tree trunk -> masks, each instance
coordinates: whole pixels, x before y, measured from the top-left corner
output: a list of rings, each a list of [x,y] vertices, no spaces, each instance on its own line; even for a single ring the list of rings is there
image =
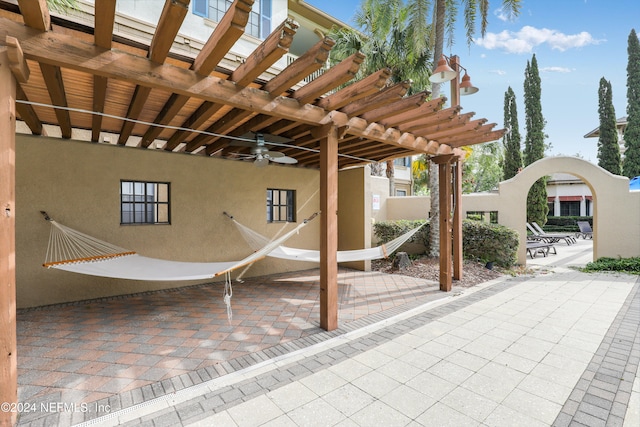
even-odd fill
[[[389,181],[389,196],[391,197],[395,196],[395,180],[394,161],[390,160],[386,162],[386,175]]]
[[[439,233],[439,189],[438,166],[432,162],[430,162],[429,186],[430,190],[431,211],[430,224],[430,255],[434,257],[439,256],[439,248],[440,244]],[[437,63],[443,52],[444,40],[445,20],[446,0],[436,0],[435,29],[435,39],[434,50],[433,69],[437,68]],[[432,99],[438,97],[440,93],[440,84],[432,84]]]
[[[430,223],[430,256],[435,257],[439,256],[440,243],[439,210],[439,186],[438,165],[430,161],[429,164],[430,168],[429,179],[430,197],[431,201],[430,212],[431,214],[429,219]]]

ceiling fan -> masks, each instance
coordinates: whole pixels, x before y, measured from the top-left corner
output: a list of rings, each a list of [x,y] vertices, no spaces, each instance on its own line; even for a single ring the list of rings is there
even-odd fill
[[[254,165],[261,167],[266,166],[270,161],[273,162],[283,164],[293,164],[297,163],[297,159],[287,156],[281,152],[269,150],[266,146],[271,143],[265,140],[264,134],[250,132],[242,136],[241,138],[246,138],[247,140],[238,140],[230,142],[230,146],[237,146],[250,147],[250,153],[233,153],[234,157],[245,159],[254,159]],[[290,139],[270,135],[269,139],[277,139],[279,138],[287,142],[291,142]],[[252,138],[255,142],[247,141]],[[279,146],[284,144],[275,144]]]

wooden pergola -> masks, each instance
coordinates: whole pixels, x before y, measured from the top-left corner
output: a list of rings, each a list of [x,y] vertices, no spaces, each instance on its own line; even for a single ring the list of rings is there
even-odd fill
[[[17,396],[15,305],[15,120],[22,120],[35,135],[46,135],[45,124],[58,127],[61,137],[69,140],[77,129],[90,131],[92,142],[99,142],[102,133],[117,134],[117,144],[142,149],[161,149],[172,152],[215,157],[232,157],[228,136],[239,137],[250,132],[284,137],[293,142],[279,150],[297,160],[297,167],[318,168],[321,176],[321,252],[320,273],[321,327],[329,331],[337,327],[337,177],[339,169],[427,152],[439,166],[440,184],[441,290],[450,291],[452,279],[462,276],[462,248],[460,203],[452,214],[452,198],[459,200],[461,192],[461,146],[496,140],[504,134],[484,119],[471,120],[474,113],[461,114],[456,98],[452,108],[443,108],[445,98],[430,100],[428,91],[406,97],[410,82],[388,85],[390,71],[385,69],[343,88],[357,73],[364,58],[359,52],[325,71],[321,76],[306,84],[300,82],[324,66],[334,42],[326,37],[268,81],[264,78],[267,70],[287,52],[298,27],[292,19],[282,23],[234,71],[221,68],[221,61],[243,34],[254,0],[235,0],[195,58],[175,54],[170,50],[189,8],[189,0],[166,0],[149,47],[114,35],[116,0],[95,1],[95,21],[92,27],[50,16],[45,0],[18,0],[18,5],[0,0],[0,27],[4,45],[0,47],[0,117],[5,124],[0,127],[0,252],[0,402],[16,402]],[[11,413],[0,413],[0,424],[16,422]]]

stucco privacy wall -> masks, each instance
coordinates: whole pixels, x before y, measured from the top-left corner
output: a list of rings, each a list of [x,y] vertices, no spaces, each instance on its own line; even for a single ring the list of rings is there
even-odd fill
[[[264,168],[255,168],[253,164],[156,151],[24,135],[16,135],[16,237],[17,303],[19,308],[189,285],[199,282],[148,282],[108,279],[43,268],[50,228],[39,212],[44,209],[58,222],[98,238],[150,257],[183,261],[217,261],[240,260],[252,252],[231,221],[222,215],[222,211],[228,211],[244,224],[267,236],[273,236],[285,229],[290,230],[294,224],[266,223],[266,188],[296,189],[298,223],[319,210],[319,173],[315,170],[270,165]],[[170,182],[171,200],[171,225],[120,225],[120,179],[132,180]],[[306,269],[317,265],[269,258],[255,263],[246,273],[251,276]],[[286,243],[290,246],[318,249],[319,224],[316,219]]]
[[[542,177],[556,173],[568,173],[578,177],[587,184],[593,196],[594,208],[593,223],[594,235],[593,260],[603,257],[640,257],[640,192],[629,190],[629,182],[627,178],[614,175],[596,165],[579,158],[561,156],[544,158],[533,163],[511,179],[500,183],[496,203],[500,224],[514,229],[520,233],[520,247],[518,255],[518,263],[526,264],[526,202],[528,191],[535,181]]]
[[[612,174],[594,164],[578,158],[561,156],[544,158],[527,167],[515,177],[499,184],[499,191],[495,193],[469,194],[463,195],[462,200],[463,217],[470,211],[498,211],[498,222],[519,232],[520,238],[520,248],[518,254],[518,263],[526,265],[526,198],[531,185],[541,177],[557,173],[567,173],[576,176],[586,183],[592,193],[594,202],[594,260],[603,257],[640,257],[640,191],[629,191],[629,179]],[[386,208],[385,218],[390,220],[399,219],[417,219],[416,213],[421,214],[429,209],[429,199],[422,197],[396,197],[385,199],[383,203]]]
[[[369,220],[371,216],[371,204],[363,195],[371,192],[370,185],[370,168],[366,166],[342,171],[339,175],[338,186],[338,225],[339,235],[338,250],[349,250],[371,248],[371,228]],[[345,267],[366,271],[371,270],[371,260],[344,263]]]

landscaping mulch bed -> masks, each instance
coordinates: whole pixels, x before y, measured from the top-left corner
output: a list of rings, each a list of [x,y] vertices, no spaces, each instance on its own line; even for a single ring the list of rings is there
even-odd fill
[[[372,270],[379,271],[388,274],[400,274],[412,277],[424,279],[439,282],[439,258],[423,256],[416,259],[412,260],[411,265],[401,269],[397,269],[393,268],[391,259],[385,259],[372,261]],[[470,287],[505,275],[497,269],[488,270],[483,263],[464,259],[462,280],[453,280],[453,286],[466,287]]]

